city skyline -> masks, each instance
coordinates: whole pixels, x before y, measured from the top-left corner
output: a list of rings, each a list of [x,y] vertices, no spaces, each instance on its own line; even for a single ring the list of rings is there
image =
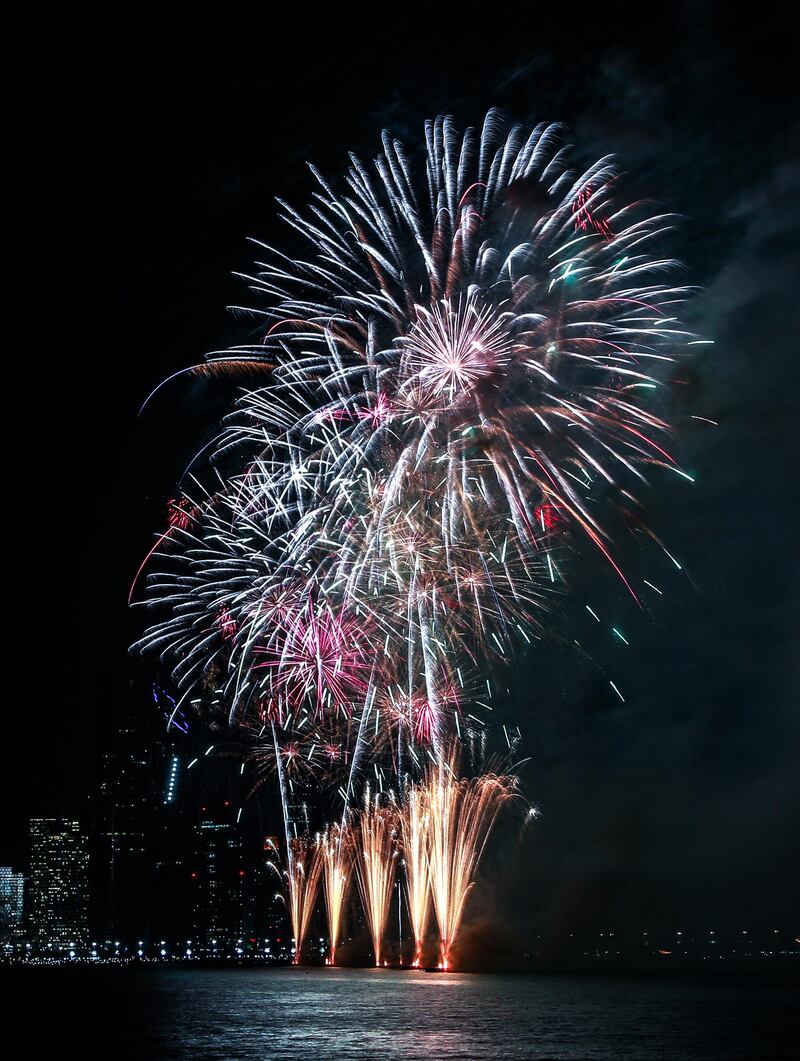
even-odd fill
[[[34,818],[29,821],[30,863],[0,869],[0,914],[16,905],[16,929],[6,932],[7,955],[94,958],[98,960],[221,960],[291,962],[291,924],[285,900],[275,899],[282,887],[271,868],[281,827],[279,807],[249,806],[250,814],[242,826],[242,771],[234,755],[211,757],[207,734],[198,733],[194,742],[180,729],[170,739],[156,711],[147,726],[123,721],[103,755],[92,815],[82,823],[73,818]],[[785,962],[800,958],[800,946],[794,926],[724,924],[703,911],[686,910],[678,926],[613,925],[601,919],[566,932],[545,923],[488,959],[509,967],[612,964],[663,968],[668,961],[702,967],[704,963]],[[347,916],[350,944],[343,949],[346,963],[368,961],[368,934],[361,915],[351,901]],[[321,962],[329,946],[323,923],[317,916],[307,956]],[[297,804],[302,828],[311,829],[308,805]],[[397,960],[397,927],[389,933],[388,952]],[[409,911],[403,900],[405,924],[406,940],[410,939]],[[25,917],[20,905],[25,880]],[[10,928],[12,917],[3,914],[2,923]]]

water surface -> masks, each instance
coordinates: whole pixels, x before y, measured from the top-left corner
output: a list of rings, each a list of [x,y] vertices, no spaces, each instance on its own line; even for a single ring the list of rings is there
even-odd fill
[[[577,1059],[581,1061],[633,1059],[773,1061],[793,1057],[798,1040],[800,992],[796,978],[772,975],[647,976],[430,974],[388,970],[268,969],[158,969],[34,970],[40,989],[52,998],[60,977],[73,976],[61,999],[74,998],[69,1011],[83,1010],[89,1022],[92,1008],[109,1019],[113,1057],[207,1061],[367,1059]]]

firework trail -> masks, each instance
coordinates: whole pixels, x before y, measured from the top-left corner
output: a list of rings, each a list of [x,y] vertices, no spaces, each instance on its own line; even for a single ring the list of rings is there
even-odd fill
[[[350,871],[353,857],[352,840],[349,830],[344,826],[330,826],[318,840],[318,848],[321,854],[322,864],[322,877],[325,896],[329,941],[330,946],[328,964],[336,965],[336,951],[340,940],[343,908],[350,882]]]
[[[300,964],[302,949],[311,916],[313,912],[320,880],[320,874],[322,867],[317,846],[304,839],[291,839],[290,844],[291,853],[289,886],[291,918],[295,937],[295,964]]]
[[[301,960],[302,950],[311,917],[314,911],[323,865],[318,846],[305,838],[291,838],[288,843],[287,869],[284,873],[288,895],[288,904],[295,944],[294,964],[299,964]]]
[[[422,788],[428,811],[428,849],[430,884],[440,939],[440,967],[446,970],[450,967],[452,949],[461,923],[468,894],[472,887],[478,863],[501,808],[516,795],[517,778],[509,776],[486,774],[475,779],[459,779],[453,769],[457,764],[456,756],[452,755],[428,769]]]
[[[429,915],[430,904],[429,851],[430,821],[426,788],[412,784],[406,791],[400,813],[400,829],[411,925],[414,938],[414,954],[411,967],[421,967],[423,946]]]
[[[397,815],[394,806],[381,803],[379,795],[372,797],[368,788],[364,805],[359,817],[356,865],[358,883],[372,941],[375,965],[380,967],[382,959],[382,943],[388,917],[396,869],[397,851]]]
[[[280,747],[276,725],[271,726],[284,828],[286,852],[286,867],[283,874],[288,896],[288,906],[295,943],[294,964],[300,964],[302,948],[318,890],[322,863],[317,845],[312,843],[307,838],[291,836],[288,803],[287,782],[283,751]]]

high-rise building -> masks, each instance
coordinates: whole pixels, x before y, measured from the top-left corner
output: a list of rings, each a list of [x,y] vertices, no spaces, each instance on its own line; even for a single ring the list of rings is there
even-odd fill
[[[252,868],[246,843],[229,801],[224,801],[212,815],[209,807],[203,808],[203,816],[195,827],[196,845],[196,862],[191,874],[195,916],[195,932],[201,945],[211,951],[233,948],[252,931],[254,904]]]
[[[24,932],[23,923],[24,877],[22,873],[15,873],[11,867],[0,867],[0,943],[13,943],[18,942],[23,938]]]
[[[155,939],[190,936],[194,925],[192,906],[188,900],[189,876],[194,860],[194,806],[186,797],[188,748],[192,741],[188,722],[168,692],[154,684],[151,690],[153,712],[138,709],[109,734],[101,762],[100,780],[95,807],[95,823],[92,852],[92,938],[106,943],[119,940],[130,947]]]
[[[93,845],[93,868],[92,877],[93,899],[92,935],[106,941],[120,939],[131,942],[148,936],[150,923],[151,843],[154,810],[160,787],[158,776],[161,767],[155,747],[145,726],[132,722],[121,727],[113,736],[103,757],[96,811],[96,827]]]
[[[88,906],[89,896],[88,877],[89,859],[88,840],[79,823],[73,819],[38,818],[30,820],[31,869],[30,876],[30,934],[32,943],[37,950],[79,951],[88,945]]]
[[[151,837],[151,906],[150,929],[154,939],[189,939],[194,932],[196,920],[191,899],[194,880],[191,875],[195,868],[196,856],[194,807],[185,790],[185,773],[188,756],[174,745],[165,746],[162,740],[162,753],[155,776],[158,785]]]

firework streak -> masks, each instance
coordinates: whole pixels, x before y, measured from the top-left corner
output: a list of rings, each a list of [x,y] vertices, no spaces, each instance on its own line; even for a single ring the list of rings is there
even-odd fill
[[[383,805],[378,797],[372,798],[368,787],[360,818],[356,862],[358,881],[368,926],[372,940],[375,965],[381,965],[381,948],[386,926],[394,881],[396,861],[397,817],[393,804]]]
[[[500,809],[514,795],[516,779],[489,774],[472,780],[459,779],[451,767],[452,758],[429,768],[422,790],[422,798],[427,805],[427,844],[430,888],[439,929],[440,949],[440,968],[446,970],[450,967],[451,949],[461,923],[467,898],[477,866]]]
[[[583,549],[609,567],[637,597],[613,552],[612,521],[636,522],[636,489],[655,468],[683,474],[668,451],[662,392],[692,339],[674,315],[688,290],[673,284],[677,266],[658,252],[672,218],[616,199],[619,172],[609,157],[580,172],[571,168],[559,126],[508,127],[491,111],[480,130],[460,134],[446,117],[426,124],[423,160],[384,133],[383,151],[369,168],[356,159],[337,186],[312,169],[319,188],[304,213],[282,203],[283,217],[307,252],[296,257],[260,243],[258,265],[246,279],[261,308],[235,308],[255,320],[254,342],[210,356],[190,372],[242,377],[247,387],[214,446],[214,489],[195,484],[171,505],[175,517],[152,551],[146,605],[157,613],[140,644],[169,666],[181,705],[201,701],[209,688],[277,769],[284,804],[295,770],[336,780],[345,820],[370,766],[380,790],[396,789],[394,809],[374,794],[357,822],[359,841],[329,832],[323,860],[332,950],[337,940],[346,877],[342,851],[354,858],[377,960],[394,869],[387,848],[401,836],[418,962],[432,895],[446,964],[476,862],[508,785],[489,779],[466,782],[450,775],[452,744],[475,730],[492,694],[492,671],[538,635],[573,555]],[[306,919],[298,908],[295,929],[298,953]],[[474,830],[469,852],[460,848],[464,831]]]
[[[422,954],[430,907],[429,863],[428,840],[430,833],[429,803],[421,786],[413,785],[408,788],[401,813],[401,823],[406,883],[411,924],[414,938],[414,951],[412,966],[419,967],[422,962]]]
[[[329,945],[328,964],[336,964],[336,951],[341,935],[342,918],[343,908],[349,884],[349,873],[352,862],[352,849],[350,836],[346,827],[333,826],[316,840],[321,847],[323,866],[323,880],[327,914]]]

